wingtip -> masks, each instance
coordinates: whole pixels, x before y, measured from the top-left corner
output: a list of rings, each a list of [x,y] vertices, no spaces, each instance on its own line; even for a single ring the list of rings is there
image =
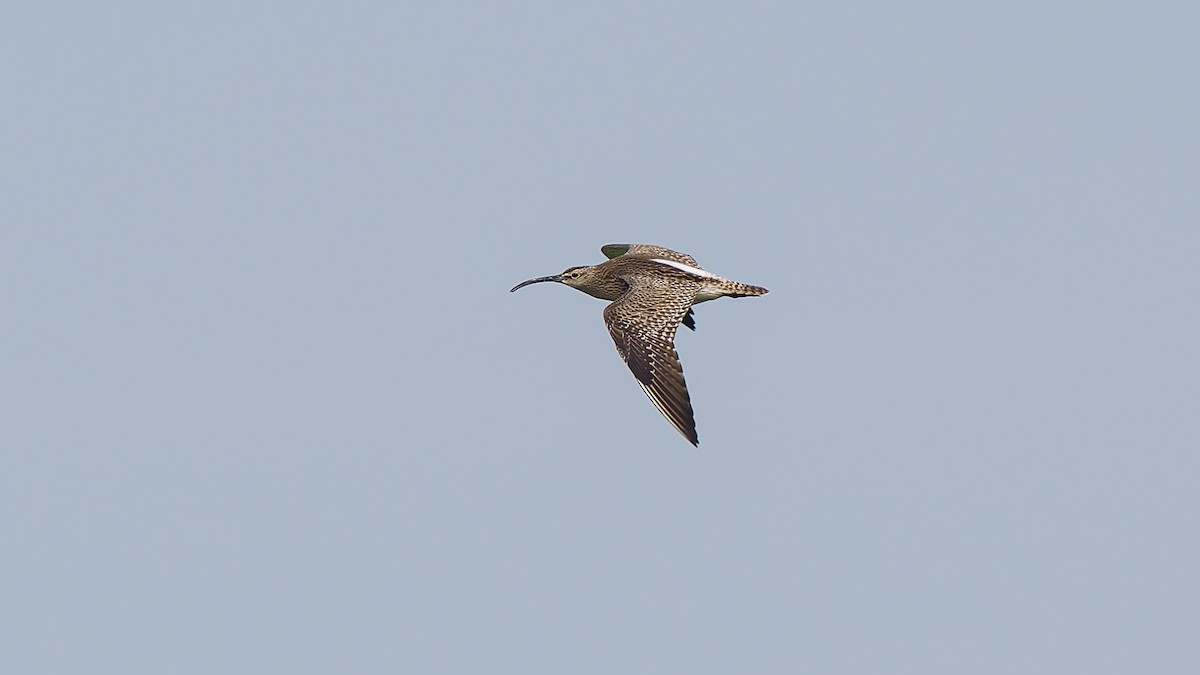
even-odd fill
[[[609,259],[615,258],[625,254],[631,246],[630,244],[607,244],[601,247],[601,252]]]
[[[695,424],[694,417],[680,425],[676,426],[677,431],[693,446],[698,448],[699,444],[698,434]]]

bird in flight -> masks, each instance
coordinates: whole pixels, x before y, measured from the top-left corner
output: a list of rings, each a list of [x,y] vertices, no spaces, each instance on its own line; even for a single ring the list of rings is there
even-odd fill
[[[722,297],[762,296],[768,289],[723,278],[701,268],[692,256],[658,246],[646,244],[609,244],[600,248],[609,260],[595,265],[571,267],[556,275],[534,278],[515,285],[510,293],[533,283],[556,282],[573,287],[594,297],[611,301],[604,311],[604,319],[617,350],[644,391],[657,408],[692,445],[699,446],[692,405],[674,342],[676,332],[680,323],[695,331],[693,305]]]

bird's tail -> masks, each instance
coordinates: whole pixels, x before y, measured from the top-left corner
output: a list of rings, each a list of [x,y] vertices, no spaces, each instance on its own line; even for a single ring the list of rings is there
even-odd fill
[[[761,287],[734,281],[730,281],[728,287],[727,296],[732,297],[762,296],[768,293],[768,289]]]

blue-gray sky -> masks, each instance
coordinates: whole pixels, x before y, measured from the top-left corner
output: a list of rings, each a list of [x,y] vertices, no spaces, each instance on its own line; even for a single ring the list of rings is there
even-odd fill
[[[0,537],[0,669],[7,673],[1160,673],[1200,672],[1200,354],[1200,105],[1196,10],[1185,3],[339,3],[17,3],[0,20],[5,123],[0,126]],[[693,450],[651,406],[619,359],[601,322],[603,303],[564,287],[541,285],[509,295],[514,282],[601,260],[601,244],[650,241],[693,254],[709,270],[773,290],[767,297],[706,303],[678,343],[696,409],[702,446]]]

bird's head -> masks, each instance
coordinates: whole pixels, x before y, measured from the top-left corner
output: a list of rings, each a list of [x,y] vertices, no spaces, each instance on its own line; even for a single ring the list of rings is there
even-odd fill
[[[561,273],[556,275],[535,278],[523,282],[510,289],[511,293],[525,286],[542,282],[556,282],[565,284],[574,287],[578,287],[586,283],[590,277],[592,267],[588,266],[577,266],[568,268]]]

